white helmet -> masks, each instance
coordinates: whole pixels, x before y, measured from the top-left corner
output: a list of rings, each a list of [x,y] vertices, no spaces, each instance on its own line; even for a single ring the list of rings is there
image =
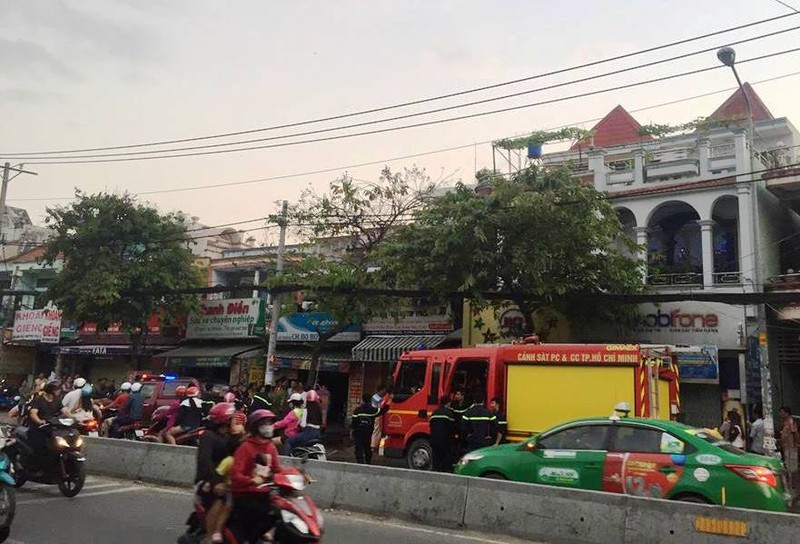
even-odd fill
[[[73,381],[73,388],[76,389],[81,389],[85,386],[87,382],[84,378],[78,378]]]
[[[303,401],[302,395],[298,393],[294,393],[289,397],[289,402],[298,402],[302,403]]]
[[[125,381],[127,382],[123,382],[120,387],[121,391],[127,391],[131,390],[132,385],[130,384],[132,383]]]
[[[131,392],[135,393],[140,391],[142,387],[142,384],[138,382],[136,382],[131,385]]]

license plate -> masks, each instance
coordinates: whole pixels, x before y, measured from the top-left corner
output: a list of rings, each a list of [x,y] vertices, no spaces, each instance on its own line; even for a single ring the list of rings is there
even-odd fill
[[[140,438],[144,436],[144,430],[135,430],[135,435]]]
[[[96,431],[90,431],[88,434],[88,436],[93,437],[98,437],[99,435],[100,434]]]

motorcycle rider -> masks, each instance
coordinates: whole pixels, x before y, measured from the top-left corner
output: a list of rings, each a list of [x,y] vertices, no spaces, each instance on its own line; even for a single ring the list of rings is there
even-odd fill
[[[159,433],[159,442],[166,442],[166,435],[170,429],[174,427],[180,408],[180,406],[186,395],[187,386],[180,385],[176,387],[175,392],[176,400],[171,403],[166,414],[166,421],[165,426]]]
[[[173,445],[176,445],[176,437],[181,434],[201,426],[205,415],[202,401],[199,397],[200,392],[196,386],[189,386],[186,391],[186,397],[180,404],[179,412],[174,424],[165,435],[166,442]]]
[[[129,382],[123,382],[120,387],[120,389],[113,401],[106,407],[117,410],[117,414],[122,410],[127,403],[132,384]],[[107,437],[110,435],[110,431],[116,417],[109,417],[104,421],[102,426],[103,436]]]
[[[34,462],[40,465],[46,457],[47,451],[47,446],[50,436],[47,426],[50,420],[58,416],[59,412],[58,394],[59,390],[59,385],[54,382],[49,382],[44,387],[41,395],[37,395],[33,400],[27,417],[29,432],[28,434],[29,442],[34,451]],[[33,470],[41,469],[41,466],[33,466]]]
[[[303,400],[300,393],[293,393],[289,399],[289,403],[290,409],[283,419],[274,424],[274,431],[284,430],[283,439],[284,443],[295,437],[299,434],[299,427],[303,412]]]
[[[197,496],[206,511],[205,523],[206,534],[211,536],[211,542],[215,544],[223,542],[222,532],[230,513],[232,502],[229,490],[222,476],[217,470],[219,464],[232,453],[232,443],[229,435],[231,421],[235,413],[235,406],[231,403],[222,402],[212,407],[208,416],[209,423],[200,439],[197,451],[197,467],[195,481],[197,485]]]
[[[62,397],[62,403],[61,413],[66,417],[72,417],[75,412],[79,410],[83,387],[87,385],[86,379],[80,377],[73,380],[73,389]]]
[[[142,419],[144,398],[141,394],[142,383],[136,382],[131,385],[130,393],[127,398],[125,404],[112,424],[110,436],[117,436],[119,427],[133,424]]]
[[[311,389],[306,393],[306,406],[303,412],[300,424],[302,430],[295,436],[285,441],[282,448],[282,454],[286,455],[290,455],[293,449],[300,446],[320,440],[320,436],[322,421],[322,413],[319,401],[319,395],[315,390]]]
[[[274,431],[275,414],[268,410],[257,410],[248,417],[247,424],[249,435],[236,451],[230,473],[232,494],[234,499],[234,506],[245,530],[246,542],[257,543],[274,524],[273,510],[269,497],[270,487],[265,485],[272,475],[281,471],[277,449],[272,442]],[[259,456],[265,457],[262,463],[256,462]]]

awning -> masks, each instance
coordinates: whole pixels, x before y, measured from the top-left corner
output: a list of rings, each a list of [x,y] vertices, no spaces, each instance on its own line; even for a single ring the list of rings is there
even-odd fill
[[[120,345],[106,344],[92,344],[88,345],[80,344],[75,345],[66,345],[54,346],[50,348],[50,353],[66,355],[95,356],[104,356],[129,355],[131,352],[131,344]],[[144,345],[140,348],[142,355],[147,355],[157,351],[169,350],[175,346]]]
[[[245,358],[257,358],[263,355],[263,346],[248,344],[230,344],[226,345],[187,345],[158,355],[157,358],[166,360],[166,368],[187,367],[230,367],[231,359],[238,356]]]
[[[278,346],[276,350],[276,358],[277,368],[284,370],[288,369],[303,370],[309,370],[312,356],[311,349],[300,347],[284,347]],[[350,349],[334,348],[328,348],[321,352],[319,356],[319,370],[323,372],[340,372],[345,373],[349,372],[349,364],[352,358]]]
[[[352,358],[356,361],[383,362],[395,362],[405,352],[423,349],[433,349],[449,338],[443,335],[421,335],[387,336],[369,336],[352,348]]]

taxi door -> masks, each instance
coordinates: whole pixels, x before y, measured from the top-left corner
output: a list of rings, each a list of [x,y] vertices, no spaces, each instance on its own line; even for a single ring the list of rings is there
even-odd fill
[[[607,451],[607,446],[612,425],[605,423],[585,423],[555,430],[536,439],[534,448],[531,453],[530,461],[525,468],[525,481],[547,485],[593,490],[601,490],[603,473]]]

